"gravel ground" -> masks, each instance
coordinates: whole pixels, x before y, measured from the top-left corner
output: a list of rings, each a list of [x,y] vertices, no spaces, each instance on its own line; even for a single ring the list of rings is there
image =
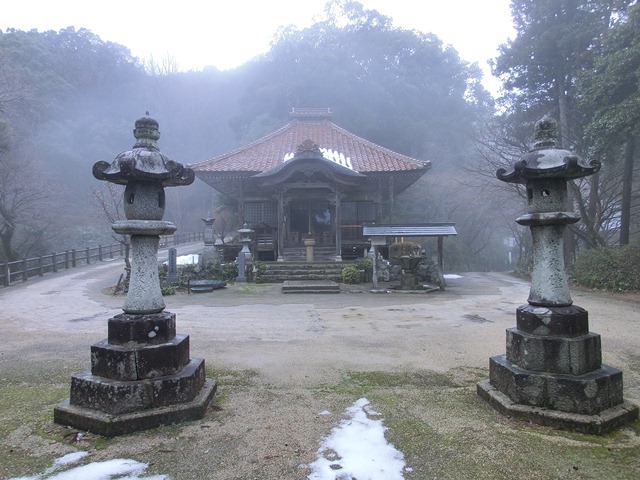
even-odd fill
[[[505,329],[515,326],[515,308],[527,299],[529,284],[504,273],[471,273],[449,281],[446,291],[426,294],[371,293],[366,286],[345,287],[339,295],[281,294],[279,285],[234,284],[212,293],[166,296],[167,310],[177,314],[178,332],[190,335],[191,356],[205,358],[208,374],[219,382],[216,398],[203,420],[107,439],[59,426],[52,422],[52,407],[68,396],[70,375],[89,368],[89,345],[106,337],[107,318],[121,312],[122,298],[105,295],[102,290],[116,282],[121,266],[115,261],[49,276],[0,290],[2,341],[0,363],[0,478],[40,474],[59,456],[79,449],[89,451],[86,462],[125,457],[149,464],[148,475],[167,475],[174,479],[305,479],[322,439],[340,422],[344,409],[365,396],[386,422],[388,440],[404,453],[408,469],[404,479],[640,478],[640,428],[637,423],[605,437],[587,436],[524,424],[498,415],[475,394],[475,383],[488,377],[488,358],[505,352]],[[589,311],[591,331],[602,334],[603,362],[624,370],[626,399],[640,405],[640,300],[637,295],[609,295],[574,289],[573,302]]]

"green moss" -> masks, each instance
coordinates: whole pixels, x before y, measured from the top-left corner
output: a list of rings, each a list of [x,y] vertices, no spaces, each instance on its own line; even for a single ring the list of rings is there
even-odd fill
[[[378,372],[350,372],[347,376],[353,384],[361,386],[372,387],[394,387],[401,386],[405,387],[409,386],[418,387],[458,387],[460,385],[452,379],[451,375],[441,373],[425,371],[417,372]]]

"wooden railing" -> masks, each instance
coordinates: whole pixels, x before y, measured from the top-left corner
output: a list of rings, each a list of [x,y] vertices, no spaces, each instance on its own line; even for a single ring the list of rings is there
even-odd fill
[[[83,249],[75,249],[29,258],[25,258],[15,261],[0,263],[0,279],[4,287],[9,286],[18,281],[25,282],[31,277],[39,276],[65,269],[75,268],[80,266],[112,259],[118,256],[124,256],[125,248],[123,244],[118,243],[104,246],[90,247]],[[180,244],[194,242],[203,240],[203,232],[183,233],[160,237],[160,248],[168,248]]]

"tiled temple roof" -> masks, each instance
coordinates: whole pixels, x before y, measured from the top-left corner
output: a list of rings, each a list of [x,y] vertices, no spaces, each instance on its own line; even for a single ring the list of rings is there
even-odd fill
[[[320,114],[327,109],[313,109],[300,113],[300,109],[292,111],[292,120],[286,125],[276,131],[234,151],[204,161],[189,165],[196,173],[200,172],[213,174],[227,172],[261,172],[278,166],[291,158],[298,148],[306,139],[318,145],[323,152],[324,157],[359,173],[427,171],[430,167],[431,161],[422,161],[397,153],[366,140],[351,133],[331,122],[327,115]]]

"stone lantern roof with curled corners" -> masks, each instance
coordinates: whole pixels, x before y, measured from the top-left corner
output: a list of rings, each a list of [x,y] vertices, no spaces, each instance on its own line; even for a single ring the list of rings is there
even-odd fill
[[[160,135],[158,122],[149,116],[147,111],[145,116],[136,120],[133,132],[136,142],[132,149],[121,153],[110,163],[103,161],[96,162],[93,167],[93,174],[95,178],[118,184],[125,185],[132,181],[145,181],[158,183],[163,187],[188,185],[194,182],[195,177],[193,171],[179,163],[172,160],[160,152],[157,143]]]
[[[558,147],[557,142],[557,122],[552,118],[546,115],[535,124],[535,141],[532,149],[521,157],[519,161],[515,163],[511,172],[507,173],[507,169],[501,168],[496,171],[497,178],[505,182],[526,184],[528,180],[547,178],[563,178],[569,180],[586,176],[596,173],[602,165],[596,160],[591,161],[587,164],[578,156],[572,152]]]

